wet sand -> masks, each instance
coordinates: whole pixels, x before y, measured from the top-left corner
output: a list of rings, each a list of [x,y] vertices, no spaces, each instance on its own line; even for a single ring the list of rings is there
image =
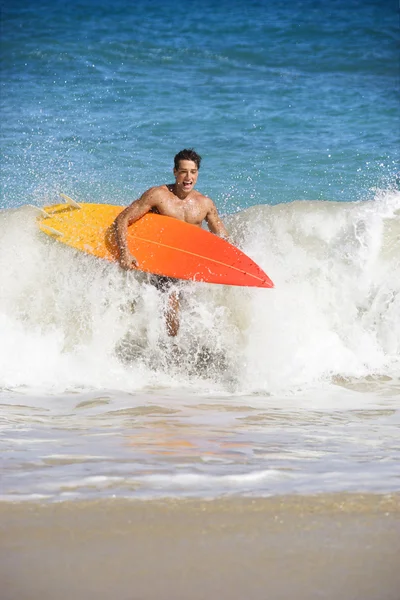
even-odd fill
[[[210,599],[249,600],[312,599],[338,600],[398,600],[400,596],[400,496],[325,495],[314,497],[283,497],[264,499],[232,499],[208,501],[197,500],[68,502],[43,505],[36,503],[0,503],[0,600],[201,600]]]

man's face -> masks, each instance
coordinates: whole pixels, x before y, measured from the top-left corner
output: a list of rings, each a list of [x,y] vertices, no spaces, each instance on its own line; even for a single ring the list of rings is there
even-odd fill
[[[190,160],[179,160],[179,169],[174,169],[174,175],[176,180],[176,184],[177,188],[187,194],[193,189],[197,181],[198,175],[198,170],[197,166],[195,162]]]

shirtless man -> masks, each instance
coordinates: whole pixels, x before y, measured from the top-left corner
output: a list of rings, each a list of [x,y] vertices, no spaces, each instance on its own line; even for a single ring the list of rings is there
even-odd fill
[[[205,220],[211,232],[224,238],[229,236],[219,216],[214,202],[194,189],[197,181],[201,158],[193,149],[183,149],[174,158],[174,169],[175,183],[152,187],[119,214],[114,223],[117,242],[119,249],[119,263],[124,270],[138,265],[136,258],[129,251],[126,238],[128,226],[149,212],[154,212],[175,218],[200,227]],[[173,337],[177,335],[179,328],[179,295],[176,291],[172,291],[169,296],[166,314],[166,325],[168,334]],[[164,277],[152,276],[152,280],[159,289],[166,291],[173,280]]]

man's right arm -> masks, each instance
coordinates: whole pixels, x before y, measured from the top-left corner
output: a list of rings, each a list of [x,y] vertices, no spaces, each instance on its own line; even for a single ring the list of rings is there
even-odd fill
[[[129,226],[149,212],[154,205],[154,195],[153,190],[148,190],[137,200],[133,202],[118,215],[114,222],[114,227],[115,235],[119,251],[119,261],[121,268],[128,269],[138,265],[136,258],[130,253],[127,242],[127,230]]]

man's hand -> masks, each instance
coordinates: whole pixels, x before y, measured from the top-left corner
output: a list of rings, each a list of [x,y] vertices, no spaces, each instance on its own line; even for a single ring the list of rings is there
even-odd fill
[[[125,270],[129,270],[133,267],[137,267],[138,263],[136,257],[133,255],[128,251],[121,253],[119,260],[119,263],[121,267]]]

